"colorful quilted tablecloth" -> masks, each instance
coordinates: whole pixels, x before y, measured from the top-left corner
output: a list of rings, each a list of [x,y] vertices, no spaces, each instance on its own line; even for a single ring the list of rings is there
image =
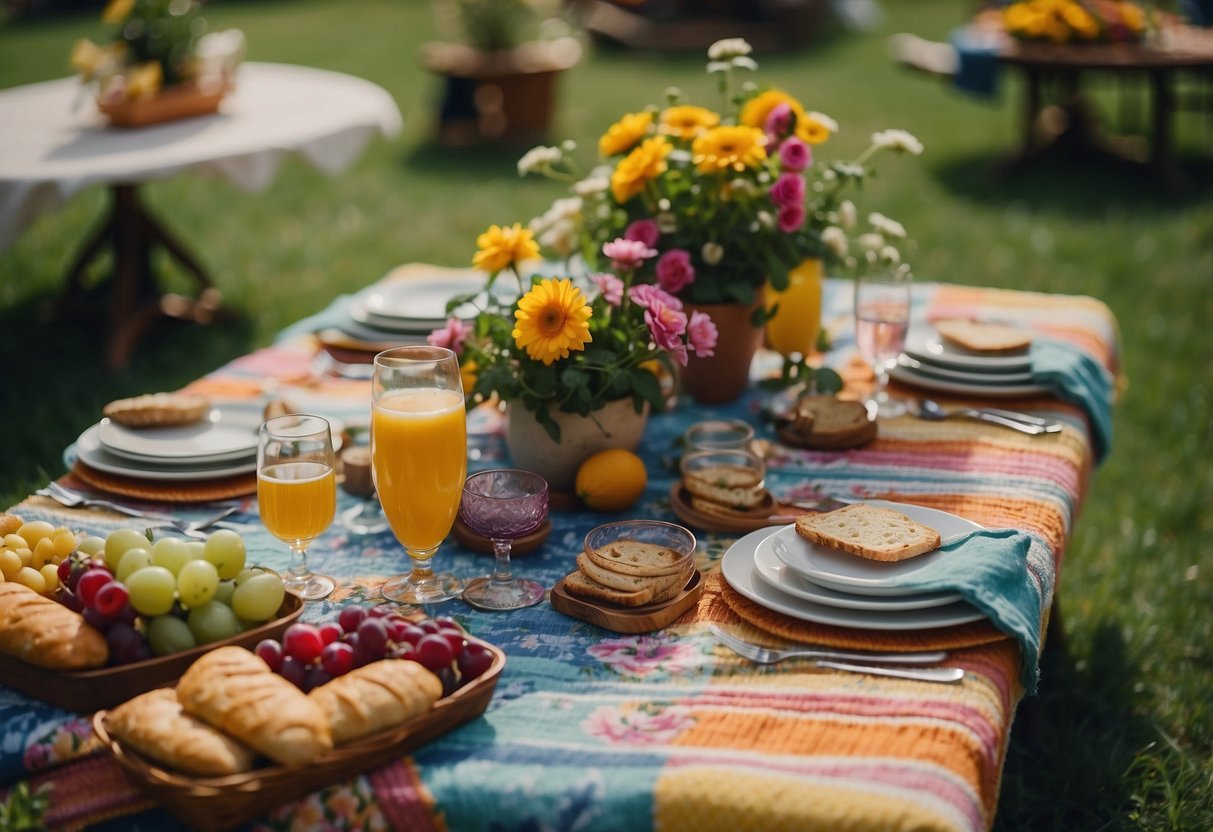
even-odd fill
[[[1024,694],[1018,643],[981,623],[932,632],[885,634],[806,624],[768,613],[726,587],[718,567],[734,536],[700,532],[696,560],[708,587],[697,605],[664,631],[621,636],[559,614],[548,603],[507,614],[482,613],[452,601],[430,611],[454,616],[475,635],[502,646],[509,659],[487,714],[396,762],[291,803],[266,809],[257,829],[557,830],[733,830],[737,829],[984,830],[995,816],[1002,765],[1016,705]],[[1062,421],[1062,432],[1037,438],[973,421],[927,422],[908,416],[881,422],[877,440],[858,451],[818,452],[773,445],[767,486],[779,496],[839,495],[882,498],[941,509],[988,526],[1026,531],[1041,554],[1032,575],[1046,614],[1094,462],[1091,406],[1043,395],[1004,404]],[[50,786],[49,826],[66,829],[114,817],[145,828],[171,828],[175,822],[125,781],[116,765],[99,753],[84,716],[72,715],[0,687],[0,782]],[[914,288],[915,320],[960,316],[1023,322],[1116,371],[1116,324],[1104,304],[1088,299],[921,283]],[[317,374],[314,341],[299,336],[237,360],[192,385],[218,398],[281,396],[306,410],[364,425],[369,419],[369,382]],[[718,646],[706,628],[713,621],[774,645],[791,636],[858,645],[933,644],[951,649],[947,663],[968,672],[960,685],[930,684],[818,669],[804,660],[758,668]],[[360,537],[335,524],[311,549],[314,566],[342,580],[337,595],[308,607],[308,619],[328,619],[348,599],[373,598],[383,579],[407,568],[404,554],[389,533]],[[644,498],[622,516],[673,520],[668,495],[676,474],[669,462],[676,440],[691,422],[710,417],[745,417],[769,440],[772,426],[761,417],[765,395],[756,390],[739,403],[714,409],[685,404],[651,417],[641,451],[650,479]],[[553,510],[553,534],[539,550],[516,558],[516,572],[551,585],[572,569],[586,531],[615,516]],[[835,347],[825,359],[856,386],[869,381],[850,336],[850,284],[829,281],[823,317]],[[470,464],[475,470],[506,463],[499,414],[482,408],[470,414]],[[113,515],[67,510],[33,496],[15,510],[96,533],[124,525]],[[251,498],[238,514],[254,561],[285,568],[286,549],[264,533]],[[451,542],[440,551],[439,562],[466,577],[487,573],[492,559]],[[339,511],[354,504],[344,493]]]

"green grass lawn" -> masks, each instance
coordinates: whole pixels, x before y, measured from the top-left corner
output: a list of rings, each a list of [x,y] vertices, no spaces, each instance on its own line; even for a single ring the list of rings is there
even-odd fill
[[[875,34],[833,36],[800,53],[759,57],[763,80],[784,86],[844,126],[829,147],[831,157],[860,151],[872,130],[901,126],[920,137],[928,150],[919,160],[887,160],[870,189],[871,205],[906,224],[918,247],[913,259],[918,278],[1097,296],[1111,306],[1121,324],[1128,387],[1116,411],[1114,453],[1095,475],[1061,573],[1068,642],[1047,651],[1041,696],[1022,705],[1008,755],[997,824],[998,829],[1213,829],[1213,560],[1208,542],[1213,531],[1213,374],[1213,122],[1183,113],[1177,128],[1187,176],[1183,193],[1171,197],[1139,178],[1081,163],[1045,166],[999,182],[988,173],[1017,137],[1018,90],[1013,79],[993,103],[960,97],[938,81],[898,69],[887,58],[884,37],[900,30],[940,39],[972,5],[950,0],[886,0],[887,21]],[[403,137],[376,142],[349,173],[330,180],[299,161],[288,163],[268,190],[250,196],[221,181],[186,176],[144,189],[153,210],[188,239],[242,318],[225,327],[164,326],[155,330],[126,370],[109,376],[102,371],[103,311],[81,323],[51,322],[46,315],[75,249],[104,208],[104,192],[94,188],[38,222],[0,260],[0,436],[0,503],[10,504],[61,471],[61,449],[94,419],[103,403],[120,396],[176,387],[268,341],[280,328],[409,260],[464,266],[486,224],[529,220],[559,194],[558,185],[517,178],[515,152],[446,150],[430,142],[439,83],[419,68],[420,44],[434,35],[429,3],[422,0],[262,0],[239,3],[216,0],[207,7],[212,27],[245,30],[252,60],[307,64],[364,76],[391,91],[407,120]],[[700,55],[669,56],[597,48],[563,83],[557,135],[575,138],[586,151],[616,115],[660,98],[671,83],[706,102],[713,99]],[[77,36],[104,37],[104,29],[91,15],[0,22],[0,88],[65,75],[68,49]],[[1100,100],[1115,105],[1110,87]]]

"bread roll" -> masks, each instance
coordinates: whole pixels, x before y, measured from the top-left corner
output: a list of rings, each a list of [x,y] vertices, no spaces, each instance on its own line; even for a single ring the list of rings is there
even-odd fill
[[[939,548],[941,541],[938,531],[915,521],[902,513],[889,509],[858,503],[826,513],[802,515],[796,522],[796,532],[812,542],[873,560],[889,562],[904,560]]]
[[[173,689],[161,688],[142,694],[110,711],[105,719],[106,730],[119,741],[174,770],[201,776],[224,776],[252,770],[255,756],[252,750],[184,712]]]
[[[271,671],[264,661],[245,648],[227,645],[207,653],[192,664],[177,684],[177,697],[185,711],[227,734],[239,738],[258,751],[287,766],[301,765],[332,749],[332,738],[327,719],[319,707],[291,683]]]
[[[327,717],[334,742],[339,745],[383,729],[398,725],[413,717],[426,712],[442,695],[442,683],[435,675],[412,660],[384,659],[355,669],[312,690],[308,696]]]
[[[108,659],[108,647],[103,635],[87,624],[82,616],[20,584],[12,582],[0,582],[0,651],[37,666],[57,670],[78,670],[102,667]]]

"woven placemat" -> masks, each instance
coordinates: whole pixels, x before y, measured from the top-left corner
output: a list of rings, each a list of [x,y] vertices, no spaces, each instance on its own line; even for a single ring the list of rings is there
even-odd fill
[[[123,496],[163,502],[205,502],[248,495],[256,492],[257,480],[255,472],[216,479],[196,481],[152,481],[101,472],[77,460],[64,482],[65,486],[72,487],[71,477],[92,488]]]

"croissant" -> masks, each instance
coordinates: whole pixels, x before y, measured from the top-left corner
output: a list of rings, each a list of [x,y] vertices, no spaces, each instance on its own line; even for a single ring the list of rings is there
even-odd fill
[[[442,683],[436,676],[416,662],[407,660],[385,659],[363,666],[312,690],[309,696],[327,716],[335,743],[339,745],[382,729],[400,724],[412,717],[425,712],[442,696]]]
[[[103,635],[88,625],[82,616],[22,585],[14,582],[0,582],[0,652],[41,667],[59,670],[77,670],[102,667],[108,659],[108,647]]]
[[[112,736],[147,756],[175,770],[202,776],[222,776],[252,770],[255,756],[250,749],[184,712],[172,688],[161,688],[141,694],[109,712],[105,720],[106,729]]]
[[[327,719],[319,707],[291,683],[271,671],[264,661],[246,649],[228,645],[209,652],[194,662],[181,678],[176,689],[178,699],[184,710],[230,736],[238,737],[254,749],[287,766],[301,765],[332,749],[332,739]]]

